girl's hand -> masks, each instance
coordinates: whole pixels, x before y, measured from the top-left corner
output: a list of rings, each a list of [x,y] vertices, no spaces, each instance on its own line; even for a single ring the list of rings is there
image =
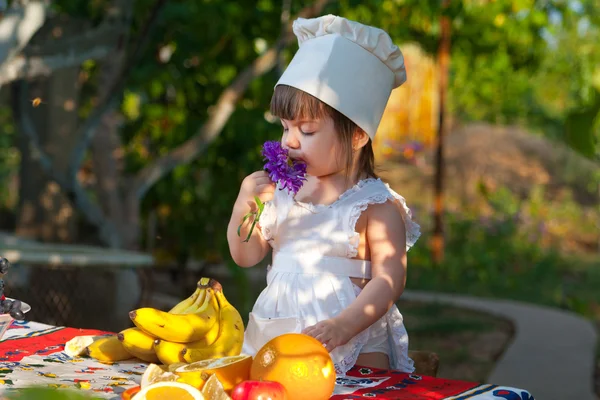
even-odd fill
[[[243,180],[238,197],[236,201],[235,208],[247,209],[248,205],[253,211],[256,206],[254,196],[257,196],[263,203],[272,200],[274,196],[275,185],[271,180],[267,172],[263,170],[257,171],[249,175]]]
[[[315,325],[306,328],[301,332],[315,338],[320,341],[329,352],[330,352],[339,346],[345,345],[354,335],[349,331],[347,327],[338,320],[334,318],[325,320],[319,322]]]

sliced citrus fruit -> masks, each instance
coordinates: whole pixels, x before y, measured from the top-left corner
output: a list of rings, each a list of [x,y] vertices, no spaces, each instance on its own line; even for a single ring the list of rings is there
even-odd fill
[[[181,362],[176,362],[178,363],[174,363],[167,366],[167,370],[174,373],[176,370],[178,368],[182,366],[187,365],[187,363]]]
[[[159,366],[155,364],[150,364],[146,369],[142,376],[140,386],[144,388],[150,385],[160,382],[174,382],[178,380],[179,376],[170,372],[165,371],[164,369]]]
[[[181,377],[181,381],[188,383],[201,389],[212,374],[216,375],[223,386],[225,391],[231,391],[238,383],[249,379],[251,364],[252,366],[252,357],[249,355],[240,355],[204,360],[181,366],[175,370],[175,373]]]
[[[141,389],[141,387],[139,386],[135,386],[130,388],[121,393],[121,400],[132,400],[133,396],[138,393]]]
[[[148,386],[137,393],[132,400],[206,400],[199,390],[185,383],[173,382],[160,382]]]
[[[212,374],[203,387],[201,391],[202,395],[207,399],[214,400],[231,400],[230,396],[226,392],[222,384],[218,378],[216,374]]]

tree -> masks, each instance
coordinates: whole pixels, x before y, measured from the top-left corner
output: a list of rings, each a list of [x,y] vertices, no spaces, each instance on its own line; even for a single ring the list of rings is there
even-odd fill
[[[243,69],[218,98],[210,115],[192,137],[142,169],[133,176],[117,180],[125,183],[121,188],[121,198],[109,203],[117,207],[101,208],[82,187],[77,176],[82,162],[104,116],[110,111],[123,88],[124,78],[132,64],[127,63],[117,75],[107,79],[111,84],[104,84],[99,88],[106,92],[101,97],[100,104],[85,121],[75,136],[78,141],[70,155],[66,172],[57,168],[57,164],[42,148],[39,135],[28,113],[23,111],[26,100],[26,90],[20,89],[18,113],[21,127],[47,175],[52,178],[71,199],[90,224],[97,227],[101,241],[111,247],[135,248],[139,245],[140,221],[140,204],[149,189],[166,174],[181,164],[186,164],[198,157],[220,132],[234,110],[236,104],[252,81],[275,66],[280,52],[294,38],[289,25],[280,38],[250,65]],[[317,15],[328,2],[320,0],[303,10],[298,15],[307,17]],[[157,0],[148,23],[153,21],[165,0]],[[110,197],[120,196],[115,190]],[[105,211],[113,213],[108,216]],[[138,56],[135,50],[132,55]]]
[[[178,248],[194,246],[215,247],[212,236],[217,236],[237,179],[245,172],[259,165],[258,147],[262,139],[275,134],[276,129],[264,123],[264,114],[276,75],[270,73],[274,55],[278,52],[288,58],[292,51],[284,46],[293,39],[289,33],[279,40],[281,6],[276,2],[264,0],[257,3],[223,2],[201,4],[185,1],[166,3],[154,21],[157,26],[153,34],[146,34],[144,19],[152,20],[147,10],[161,3],[137,0],[133,17],[133,38],[146,38],[149,47],[129,45],[125,67],[118,70],[116,84],[99,83],[91,78],[89,88],[106,90],[91,113],[91,98],[82,101],[81,112],[88,115],[76,135],[80,140],[69,160],[68,174],[54,172],[51,160],[40,158],[46,172],[59,184],[86,219],[99,231],[102,242],[113,247],[140,247],[144,216],[155,214],[163,232],[168,232]],[[564,12],[561,1],[536,2],[525,0],[470,1],[451,2],[447,13],[452,22],[453,40],[450,98],[451,111],[460,117],[508,120],[525,116],[512,99],[526,93],[523,84],[539,66],[548,47],[542,31],[548,26],[548,9]],[[330,11],[387,29],[397,43],[415,41],[433,54],[436,50],[440,32],[437,22],[441,12],[441,3],[412,0],[399,3],[387,0],[365,3],[346,0],[331,5]],[[76,177],[89,169],[95,170],[96,187],[88,187]],[[104,63],[85,63],[84,73],[94,77]],[[36,149],[41,145],[34,130],[24,129]],[[71,15],[84,14],[74,6],[63,6],[61,11]],[[91,20],[102,20],[106,12],[89,13],[85,14]],[[305,2],[293,2],[291,13],[297,15]],[[321,11],[327,2],[318,1],[312,15]],[[30,125],[24,113],[20,118],[24,128]],[[198,225],[209,235],[198,234]],[[231,174],[227,180],[219,179],[222,174]],[[247,147],[257,148],[253,156]],[[82,3],[63,0],[61,4]],[[116,114],[109,111],[119,105]],[[239,134],[249,131],[254,135]]]

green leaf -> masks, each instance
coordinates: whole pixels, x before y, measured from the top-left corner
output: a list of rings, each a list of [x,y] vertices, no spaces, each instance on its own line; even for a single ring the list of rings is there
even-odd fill
[[[248,212],[243,218],[241,223],[238,227],[237,232],[238,236],[241,236],[241,229],[245,222],[251,215],[255,214],[255,212]]]
[[[124,115],[130,120],[135,120],[139,118],[140,114],[140,110],[141,98],[138,93],[126,92],[123,99],[122,108]]]
[[[259,212],[261,215],[264,208],[264,203],[256,196],[254,196],[255,201],[258,207]]]
[[[257,218],[254,218],[253,222],[246,239],[245,238],[244,242],[248,242],[253,232],[255,226],[258,220],[258,216]]]

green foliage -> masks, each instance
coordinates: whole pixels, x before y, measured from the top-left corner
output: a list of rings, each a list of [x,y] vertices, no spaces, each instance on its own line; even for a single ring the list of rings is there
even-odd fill
[[[437,266],[431,261],[427,233],[409,253],[409,270],[407,288],[462,293],[487,297],[507,298],[562,307],[587,315],[593,315],[600,303],[600,296],[592,289],[600,283],[600,271],[597,267],[598,260],[587,262],[580,259],[559,254],[562,242],[570,239],[562,230],[552,231],[566,221],[571,224],[588,225],[594,230],[594,222],[600,215],[586,215],[571,201],[567,201],[557,207],[550,208],[541,188],[534,191],[529,199],[521,200],[505,188],[484,195],[493,211],[489,216],[483,217],[477,212],[457,214],[449,213],[445,216],[446,230],[446,252],[444,262]],[[567,231],[571,232],[579,228],[571,226]]]
[[[40,387],[30,387],[32,388],[21,389],[11,393],[9,390],[7,399],[12,400],[36,400],[40,399],[45,400],[89,400],[98,399],[98,397],[93,397],[89,394],[81,391]]]
[[[5,185],[0,188],[0,208],[9,208],[14,207],[15,199],[15,193],[11,193],[8,189],[10,182],[18,168],[20,158],[19,154],[14,145],[16,134],[11,112],[8,107],[0,107],[0,181]]]
[[[600,138],[600,92],[595,91],[594,102],[590,106],[572,111],[567,115],[565,123],[567,141],[570,146],[580,153],[592,159],[598,151],[598,142]]]
[[[264,0],[258,3],[198,2],[181,1],[167,3],[152,39],[152,45],[133,75],[121,107],[128,120],[123,132],[127,170],[133,173],[196,134],[220,95],[240,71],[258,56],[262,43],[273,44],[280,32],[280,4]],[[175,256],[184,254],[208,259],[228,257],[225,234],[231,208],[243,177],[261,168],[260,147],[265,140],[277,138],[280,133],[277,127],[266,122],[264,117],[277,76],[273,71],[252,84],[222,133],[196,162],[178,168],[154,187],[144,200],[144,215],[155,209],[159,215],[160,245]],[[541,9],[529,2],[499,1],[483,5],[465,1],[454,2],[448,13],[453,19],[453,49],[457,59],[455,86],[465,88],[456,95],[457,104],[468,104],[473,113],[461,112],[457,114],[501,121],[509,114],[528,117],[520,103],[509,101],[528,93],[528,73],[539,64],[546,47],[538,29],[547,22]],[[439,2],[395,1],[358,2],[346,0],[330,6],[323,13],[336,13],[387,29],[397,42],[417,41],[430,51],[435,52],[439,35],[438,23],[441,10]],[[149,2],[136,3],[136,19],[142,19]],[[293,13],[311,2],[293,2]],[[285,55],[290,58],[296,46],[290,46]],[[475,75],[469,63],[476,62]],[[501,97],[497,95],[499,86],[503,88]],[[502,82],[515,82],[507,87]]]
[[[598,154],[589,148],[596,142],[580,132],[598,135],[598,128],[588,130],[590,118],[570,117],[593,106],[592,89],[598,90],[600,79],[598,3],[594,0],[579,1],[580,8],[574,9],[561,0],[538,2],[531,0],[473,0],[451,1],[449,9],[442,11],[441,1],[403,0],[341,0],[328,6],[322,13],[334,13],[388,30],[396,43],[416,42],[432,54],[436,54],[440,34],[439,21],[443,12],[452,20],[452,42],[450,96],[451,111],[460,120],[486,120],[501,123],[524,123],[539,129],[543,134],[563,139],[566,120],[571,143],[586,155]],[[166,2],[150,38],[147,50],[132,71],[120,107],[126,121],[121,131],[126,173],[135,173],[197,134],[220,96],[240,72],[276,41],[281,31],[280,21],[281,3],[273,0],[227,2],[181,0]],[[175,259],[191,257],[230,263],[225,234],[231,210],[243,177],[262,167],[260,148],[264,141],[279,138],[280,128],[264,118],[278,73],[273,71],[252,82],[223,131],[193,163],[180,166],[155,185],[143,200],[142,214],[144,221],[151,212],[158,216],[158,247]],[[451,250],[456,245],[456,256],[449,255],[451,278],[459,278],[466,264],[474,269],[467,274],[487,283],[501,280],[501,270],[514,259],[527,259],[536,264],[554,264],[554,255],[543,255],[524,241],[513,246],[508,238],[513,234],[510,221],[493,223],[503,239],[502,244],[472,216],[466,219],[451,217]],[[0,110],[0,181],[6,182],[7,174],[17,168],[12,130],[8,110]],[[110,1],[57,0],[53,5],[55,11],[98,23]],[[87,61],[81,69],[91,77],[84,87],[80,116],[89,113],[96,88],[97,63]],[[135,0],[131,37],[136,38],[154,0]],[[314,1],[292,1],[292,16]],[[294,43],[283,54],[288,61],[297,47]],[[417,257],[426,258],[426,248],[415,250]],[[480,259],[489,264],[490,270],[481,270]],[[512,216],[515,210],[503,210]]]

